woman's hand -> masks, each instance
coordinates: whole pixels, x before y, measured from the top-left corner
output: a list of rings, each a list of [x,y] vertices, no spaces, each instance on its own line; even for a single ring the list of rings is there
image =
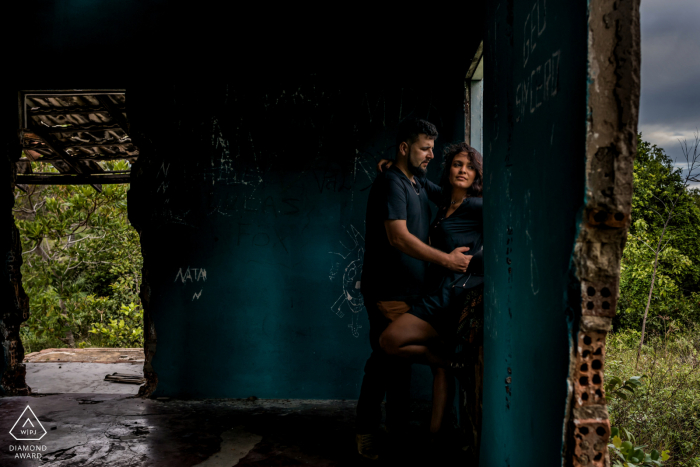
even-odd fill
[[[382,159],[378,162],[377,167],[377,171],[379,172],[383,172],[383,169],[387,169],[391,167],[393,164],[393,160]]]

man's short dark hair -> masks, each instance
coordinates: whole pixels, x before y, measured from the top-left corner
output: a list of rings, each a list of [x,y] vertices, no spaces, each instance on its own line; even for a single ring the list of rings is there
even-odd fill
[[[399,126],[396,141],[397,148],[404,141],[408,143],[409,145],[416,141],[420,134],[425,134],[430,139],[436,139],[438,135],[436,127],[431,123],[425,120],[419,119],[407,119],[400,123]]]

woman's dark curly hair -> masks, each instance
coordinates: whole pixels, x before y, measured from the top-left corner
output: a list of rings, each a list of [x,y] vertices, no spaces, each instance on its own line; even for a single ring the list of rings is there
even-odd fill
[[[452,187],[449,181],[449,175],[451,166],[455,156],[461,153],[467,153],[470,161],[476,172],[476,178],[467,190],[467,195],[471,197],[482,197],[483,187],[483,159],[481,154],[471,146],[463,142],[459,142],[448,145],[445,149],[444,153],[443,170],[440,181],[440,184],[446,197],[451,197]]]

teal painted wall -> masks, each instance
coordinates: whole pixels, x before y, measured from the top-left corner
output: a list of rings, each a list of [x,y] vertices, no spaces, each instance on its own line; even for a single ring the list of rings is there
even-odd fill
[[[584,201],[586,106],[587,11],[585,2],[531,0],[524,2],[502,1],[489,3],[484,56],[486,75],[484,94],[485,220],[484,244],[486,263],[485,356],[483,433],[480,466],[533,466],[560,466],[566,402],[571,311],[568,304],[567,289],[575,286],[570,279],[570,259],[573,251],[578,215]]]
[[[345,83],[334,84],[323,77],[310,77],[295,83],[233,84],[210,87],[205,95],[189,87],[176,86],[168,92],[153,93],[149,87],[127,89],[128,114],[141,152],[129,198],[130,217],[141,232],[149,293],[148,304],[157,332],[157,349],[152,363],[159,379],[155,396],[297,398],[356,398],[369,349],[367,317],[357,285],[362,265],[366,201],[379,158],[393,156],[393,140],[398,121],[414,115],[428,118],[440,128],[437,150],[462,135],[453,131],[464,127],[460,85],[438,89],[428,86],[345,87]],[[428,399],[431,379],[427,367],[418,367],[413,395]],[[440,158],[431,163],[431,176],[437,180]],[[164,118],[157,122],[150,118],[155,107]]]
[[[476,26],[464,30],[448,28],[433,36],[397,34],[393,27],[350,17],[321,22],[303,12],[237,11],[235,15],[209,9],[179,8],[162,1],[28,2],[8,30],[46,71],[13,75],[15,89],[127,88],[127,112],[143,154],[130,195],[130,211],[142,228],[150,298],[159,342],[153,365],[159,376],[158,394],[212,397],[296,397],[355,398],[368,351],[366,317],[348,278],[361,253],[365,202],[376,159],[393,154],[390,146],[399,120],[413,115],[436,122],[441,134],[437,147],[463,137],[463,79],[471,58],[482,38],[482,7],[467,5],[430,11],[434,19],[469,15]],[[430,374],[425,367],[416,373],[416,396],[427,397]],[[439,158],[431,165],[431,176],[437,177]]]

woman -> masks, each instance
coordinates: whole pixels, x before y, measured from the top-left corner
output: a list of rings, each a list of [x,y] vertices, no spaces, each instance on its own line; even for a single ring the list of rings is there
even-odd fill
[[[451,399],[453,378],[448,373],[448,368],[458,368],[462,366],[453,359],[455,345],[465,338],[459,335],[458,328],[462,334],[468,329],[465,318],[472,318],[483,304],[482,296],[483,286],[482,235],[483,231],[482,214],[483,167],[481,154],[465,143],[455,143],[446,148],[444,166],[440,184],[443,190],[444,200],[430,229],[430,241],[432,246],[448,253],[461,246],[470,247],[469,253],[472,257],[466,273],[457,273],[433,264],[429,267],[426,291],[430,292],[412,304],[412,309],[391,323],[380,338],[380,344],[387,353],[431,366],[434,375],[433,396],[433,407],[430,430],[434,434],[440,430],[446,409]]]

